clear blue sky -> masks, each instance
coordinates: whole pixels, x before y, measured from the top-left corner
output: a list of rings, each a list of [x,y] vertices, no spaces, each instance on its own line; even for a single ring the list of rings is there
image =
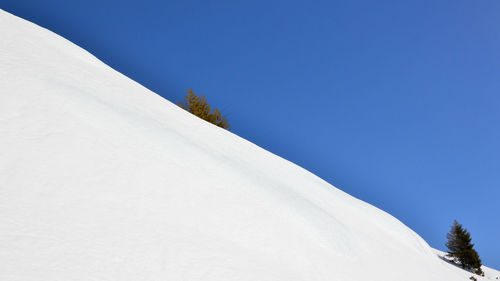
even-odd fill
[[[433,247],[444,249],[445,235],[455,218],[470,231],[484,264],[500,269],[500,0],[348,1],[178,1],[150,0],[135,1],[1,0],[0,8],[45,27],[80,45],[114,68],[173,102],[181,100],[187,88],[206,95],[210,103],[221,108],[226,113],[235,133],[302,166],[343,190],[392,214],[417,232]]]

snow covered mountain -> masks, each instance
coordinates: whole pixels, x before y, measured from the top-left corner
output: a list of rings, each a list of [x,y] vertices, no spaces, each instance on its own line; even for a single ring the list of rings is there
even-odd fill
[[[440,259],[421,237],[392,216],[339,190],[307,171],[231,133],[199,119],[107,66],[79,47],[51,32],[0,10],[0,191],[0,280],[17,281],[129,280],[276,281],[312,280],[389,281],[466,281],[470,275]]]

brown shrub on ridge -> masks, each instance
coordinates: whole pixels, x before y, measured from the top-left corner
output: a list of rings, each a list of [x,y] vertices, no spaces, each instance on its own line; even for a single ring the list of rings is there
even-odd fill
[[[230,130],[230,125],[228,122],[226,117],[222,115],[221,111],[214,107],[212,111],[211,108],[207,101],[206,97],[203,95],[199,96],[194,93],[191,88],[187,90],[188,93],[185,97],[184,103],[179,102],[178,105],[182,108],[198,117],[224,129]]]

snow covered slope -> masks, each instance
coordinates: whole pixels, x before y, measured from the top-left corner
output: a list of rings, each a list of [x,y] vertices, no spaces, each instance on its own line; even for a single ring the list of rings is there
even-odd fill
[[[110,68],[82,49],[51,32],[0,10],[0,280],[15,281],[130,280],[277,281],[311,280],[450,281],[469,280],[459,270],[438,258],[424,240],[392,216],[339,190],[307,171],[237,136],[193,116]]]

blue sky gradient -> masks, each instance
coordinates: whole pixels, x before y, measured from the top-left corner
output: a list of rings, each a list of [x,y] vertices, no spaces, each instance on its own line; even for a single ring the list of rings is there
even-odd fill
[[[109,65],[171,101],[181,101],[187,88],[206,95],[210,104],[217,106],[227,115],[235,133],[309,170],[341,189],[388,212],[416,231],[433,247],[444,250],[445,236],[455,218],[470,231],[484,264],[500,269],[500,40],[500,0],[348,1],[173,1],[147,0],[140,1],[106,0],[69,1],[65,0],[2,0],[0,8],[52,30],[87,50]]]

